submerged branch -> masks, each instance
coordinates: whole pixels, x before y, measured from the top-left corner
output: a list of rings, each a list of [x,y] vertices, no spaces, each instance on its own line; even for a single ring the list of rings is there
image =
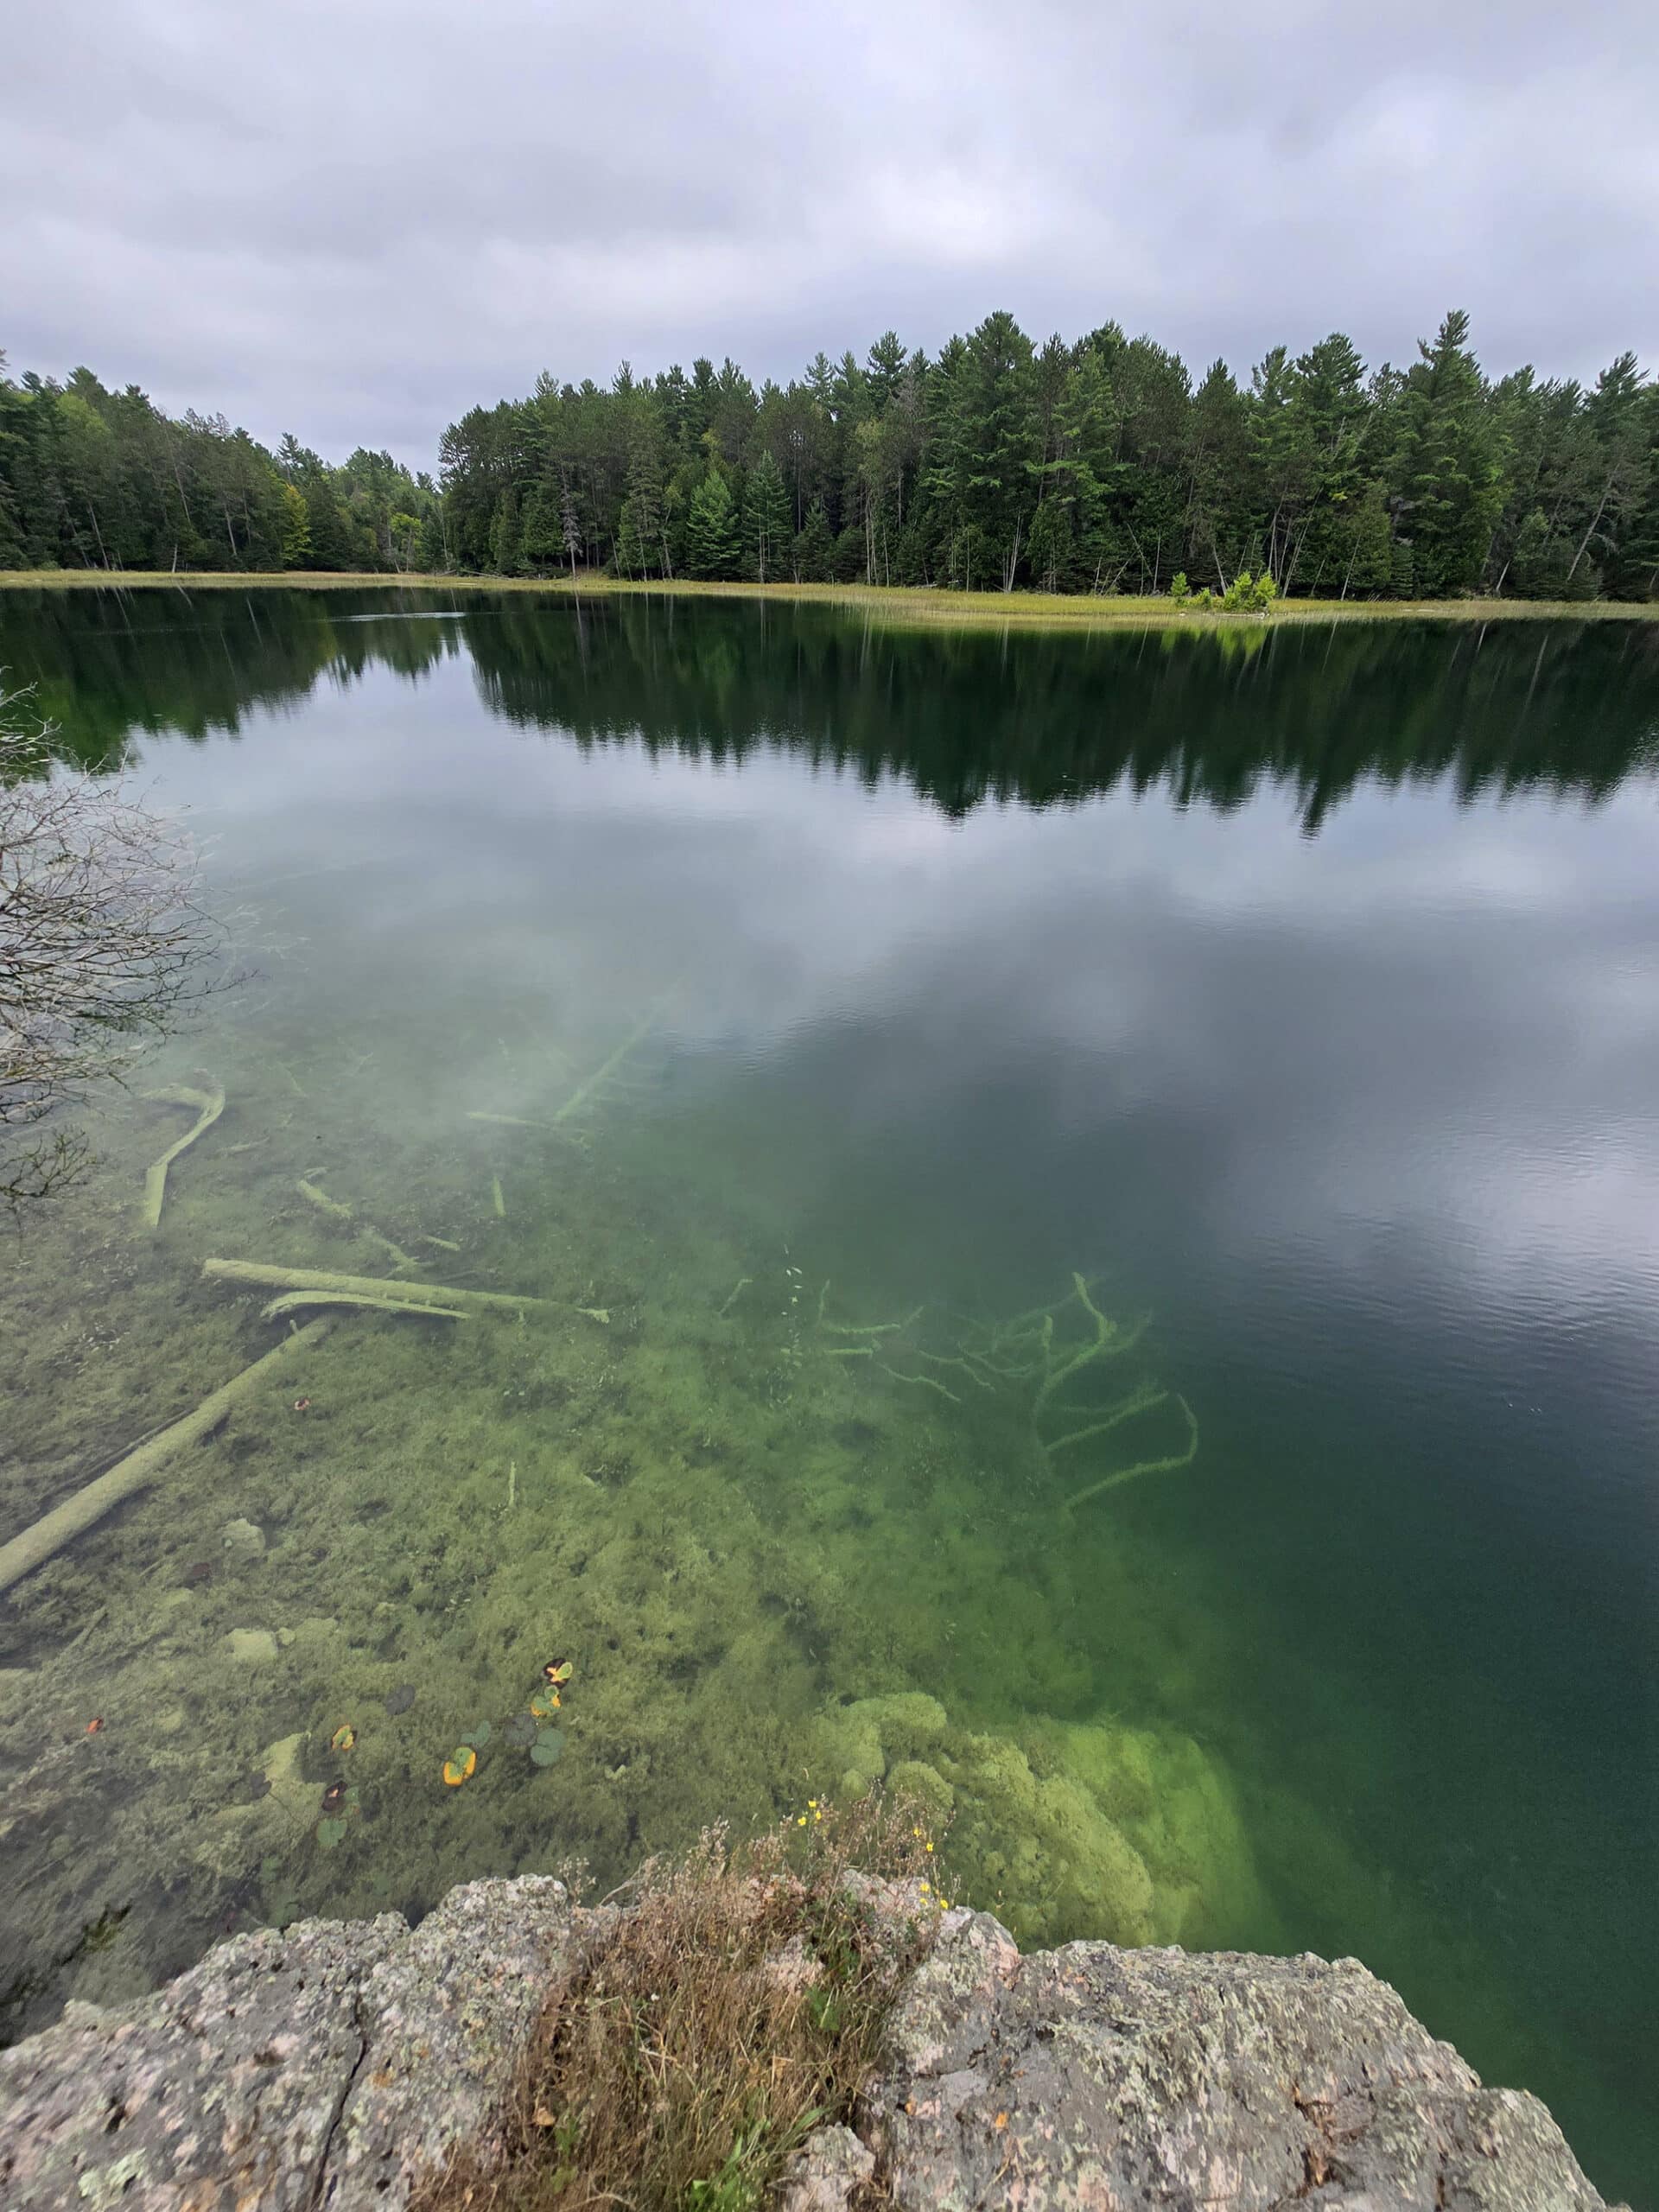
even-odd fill
[[[334,1325],[332,1317],[321,1317],[303,1325],[207,1398],[190,1414],[150,1438],[0,1548],[0,1592],[10,1588],[130,1495],[148,1485],[174,1456],[187,1446],[206,1436],[238,1401],[297,1352],[315,1347]]]

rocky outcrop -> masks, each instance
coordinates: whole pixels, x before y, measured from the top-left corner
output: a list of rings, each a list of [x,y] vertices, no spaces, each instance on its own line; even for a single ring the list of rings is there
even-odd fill
[[[791,2212],[850,2212],[874,2182],[908,2212],[988,2212],[999,2205],[1069,2212],[1255,2212],[1338,2207],[1359,2212],[1604,2212],[1547,2110],[1529,2094],[1490,2089],[1359,1964],[1076,1944],[1023,1957],[995,1919],[959,1910],[944,1915],[932,1954],[907,1981],[881,2067],[849,2129],[822,2129],[794,2165],[784,2197]],[[461,1887],[412,1934],[397,1916],[238,1937],[155,1997],[104,2015],[85,2007],[0,2058],[0,2201],[12,2212],[124,2206],[140,2212],[213,2212],[256,2205],[279,2212],[398,2212],[416,2175],[461,2141],[486,2143],[551,1980],[591,1928],[556,1881],[530,1878]],[[919,1909],[914,1893],[869,1884],[872,1900],[899,1914]]]
[[[911,1982],[891,2032],[889,2062],[864,2099],[858,2126],[899,2205],[944,2212],[999,2205],[1243,2212],[1337,2207],[1367,2212],[1599,2212],[1604,2208],[1545,2107],[1529,2094],[1486,2088],[1452,2048],[1431,2037],[1394,1992],[1358,1963],[1076,1943],[1023,1957],[995,1918],[956,1910]],[[810,2153],[798,2175],[804,2188],[816,2179]],[[842,2146],[828,2145],[832,2171]]]
[[[312,1922],[232,1939],[155,1996],[105,2014],[73,2005],[62,2022],[0,2056],[0,2202],[10,2212],[129,2207],[129,2212],[311,2212],[311,2208],[402,2207],[416,2175],[459,2141],[484,2139],[571,1940],[572,1916],[563,1885],[546,1878],[477,1882],[458,1889],[412,1933],[397,1915],[357,1923]]]

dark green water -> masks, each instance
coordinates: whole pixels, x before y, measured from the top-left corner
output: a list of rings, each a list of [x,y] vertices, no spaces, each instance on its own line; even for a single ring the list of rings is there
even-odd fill
[[[359,1312],[143,1496],[0,1600],[9,2029],[171,1972],[224,1929],[312,1910],[421,1910],[455,1878],[587,1859],[603,1881],[714,1818],[763,1821],[881,1770],[951,1801],[957,1879],[1033,1942],[1084,1934],[1360,1955],[1484,2073],[1546,2097],[1599,2186],[1656,2203],[1656,1567],[1659,1566],[1659,633],[1643,627],[1279,629],[1240,639],[888,635],[810,613],[731,606],[222,594],[0,599],[0,663],[39,687],[71,747],[188,810],[240,978],[90,1117],[99,1166],[0,1257],[0,1541],[273,1344],[257,1295],[200,1278],[208,1255],[397,1279],[368,1228],[422,1262],[417,1280],[540,1294],[554,1310],[458,1324]],[[143,1095],[205,1071],[226,1087],[226,1115],[175,1167],[159,1230],[137,1218],[144,1167],[189,1118]],[[543,1661],[572,1659],[556,1764],[516,1741]],[[1064,1384],[1043,1379],[1094,1339],[1073,1274],[1118,1332]],[[447,1789],[442,1760],[485,1723],[477,1774]],[[342,1837],[319,1831],[331,1779],[355,1791]]]

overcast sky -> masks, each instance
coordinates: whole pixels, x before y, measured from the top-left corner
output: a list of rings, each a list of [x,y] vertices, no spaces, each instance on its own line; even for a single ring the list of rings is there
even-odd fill
[[[289,428],[334,458],[360,442],[429,466],[442,426],[471,404],[526,391],[540,368],[572,380],[733,353],[759,381],[894,328],[929,349],[1002,305],[1037,336],[1119,320],[1204,364],[1220,353],[1242,373],[1274,341],[1300,347],[1344,327],[1371,360],[1407,358],[1448,305],[1467,305],[1487,366],[1589,376],[1626,346],[1659,366],[1659,41],[1651,0],[82,0],[79,7],[10,9],[0,56],[0,341],[14,372],[90,365],[112,385],[136,379],[168,409],[222,410],[269,442]]]

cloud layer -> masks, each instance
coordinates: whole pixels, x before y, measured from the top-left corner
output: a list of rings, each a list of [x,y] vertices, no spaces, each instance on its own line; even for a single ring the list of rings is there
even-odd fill
[[[1039,334],[1118,319],[1205,363],[1220,353],[1241,371],[1277,340],[1299,349],[1336,326],[1373,359],[1405,357],[1449,304],[1468,305],[1487,364],[1589,376],[1624,346],[1659,361],[1659,294],[1637,277],[1659,264],[1659,48],[1641,0],[1595,0],[1568,12],[1530,0],[1407,1],[1381,13],[1315,0],[1251,10],[1236,1],[1031,0],[1018,11],[975,0],[830,0],[802,10],[741,0],[638,0],[629,10],[578,9],[569,0],[356,0],[344,10],[316,0],[111,0],[94,10],[24,12],[9,29],[0,89],[0,340],[14,366],[137,379],[168,408],[222,409],[267,440],[290,428],[336,457],[361,442],[429,464],[442,425],[473,403],[526,390],[540,369],[575,379],[731,351],[756,376],[794,373],[817,349],[861,348],[886,326],[928,347],[1003,304]]]

